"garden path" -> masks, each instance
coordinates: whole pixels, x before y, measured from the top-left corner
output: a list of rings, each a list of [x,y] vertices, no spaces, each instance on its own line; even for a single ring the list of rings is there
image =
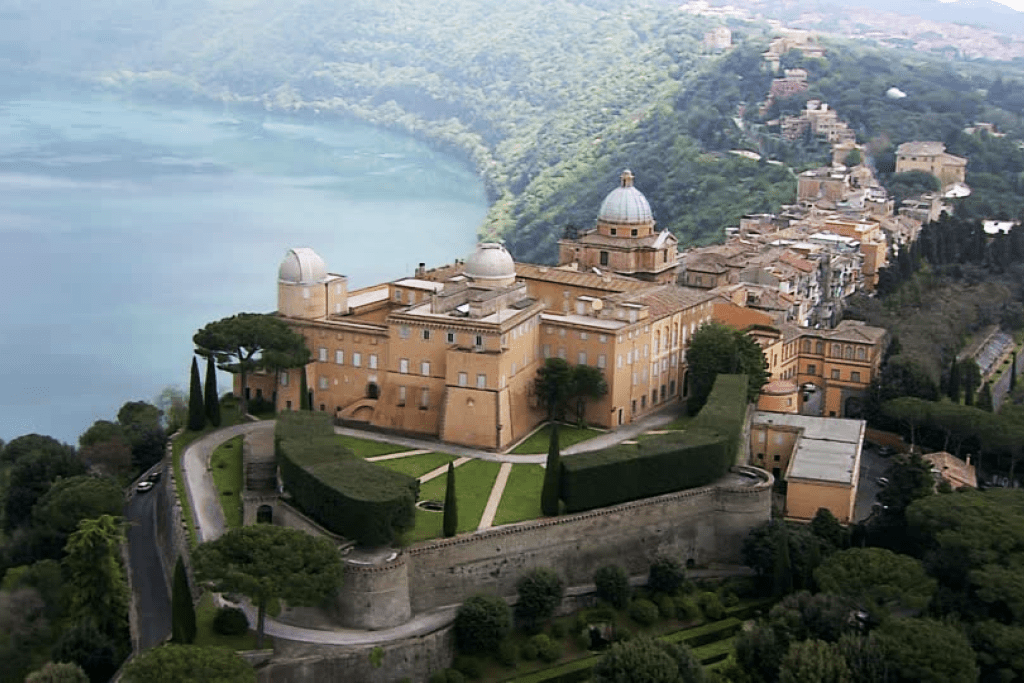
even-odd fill
[[[490,528],[493,524],[494,519],[503,495],[512,467],[512,463],[504,462],[500,468],[477,529],[478,531]]]

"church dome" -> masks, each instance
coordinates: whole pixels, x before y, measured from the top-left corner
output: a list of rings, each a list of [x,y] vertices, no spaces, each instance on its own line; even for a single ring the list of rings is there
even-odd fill
[[[516,275],[514,260],[504,246],[498,243],[480,243],[472,255],[467,258],[465,263],[464,274],[473,280],[496,281],[514,280]]]
[[[638,189],[633,186],[633,174],[627,169],[621,174],[621,185],[609,193],[601,204],[598,220],[604,222],[622,224],[645,224],[653,222],[653,218],[650,206],[645,196]]]
[[[290,249],[279,267],[279,282],[291,284],[301,284],[308,285],[323,282],[327,277],[327,268],[322,258],[312,248],[300,247]]]

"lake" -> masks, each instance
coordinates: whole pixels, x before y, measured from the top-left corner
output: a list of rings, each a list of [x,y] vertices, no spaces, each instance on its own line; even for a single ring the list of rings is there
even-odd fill
[[[95,419],[113,419],[126,400],[153,400],[167,384],[187,389],[193,333],[207,322],[243,311],[272,311],[276,307],[276,269],[290,246],[310,246],[324,258],[330,271],[348,275],[351,289],[410,274],[419,262],[437,266],[469,253],[488,206],[483,185],[465,164],[409,138],[348,121],[295,119],[253,111],[141,105],[93,96],[39,97],[0,102],[0,316],[0,438],[7,440],[32,431],[73,443]],[[231,388],[223,372],[218,382],[222,392]]]

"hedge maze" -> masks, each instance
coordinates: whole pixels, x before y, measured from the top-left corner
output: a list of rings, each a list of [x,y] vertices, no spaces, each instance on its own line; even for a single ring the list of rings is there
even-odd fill
[[[748,379],[746,375],[719,375],[706,404],[685,431],[657,435],[636,444],[619,444],[605,449],[565,456],[561,460],[560,496],[567,512],[578,512],[706,485],[722,477],[736,461],[736,455],[746,416]]]

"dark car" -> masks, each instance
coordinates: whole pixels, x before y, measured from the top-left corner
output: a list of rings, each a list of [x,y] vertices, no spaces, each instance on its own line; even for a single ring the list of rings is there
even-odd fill
[[[160,480],[162,472],[159,469],[152,472],[148,475],[146,479],[150,482],[157,482]]]

